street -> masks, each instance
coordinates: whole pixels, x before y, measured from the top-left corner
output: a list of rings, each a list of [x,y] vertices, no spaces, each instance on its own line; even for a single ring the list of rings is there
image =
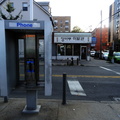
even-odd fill
[[[86,100],[104,101],[110,101],[115,99],[113,98],[119,98],[120,96],[120,71],[119,66],[120,68],[119,64],[118,66],[104,66],[106,67],[98,66],[78,66],[54,66],[53,69],[53,73],[57,75],[63,74],[65,72],[67,75],[67,80],[75,81],[79,81],[84,91],[81,92],[83,92],[87,95],[86,96],[78,95],[71,95],[70,90],[68,84],[67,85],[67,99],[71,99]],[[53,96],[59,96],[60,99],[60,93],[62,94],[61,90],[62,88],[62,77],[53,77]],[[58,95],[56,92],[58,89]]]
[[[107,61],[103,60],[96,60],[92,59],[90,62],[86,61],[82,63],[83,65],[76,66],[78,65],[70,66],[63,66],[65,65],[59,66],[56,65],[52,67],[52,71],[53,83],[52,81],[53,87],[52,85],[53,91],[52,89],[53,93],[52,96],[44,96],[44,88],[41,89],[38,93],[38,98],[43,99],[47,98],[52,99],[61,99],[62,101],[63,87],[63,73],[66,73],[67,77],[66,94],[66,99],[69,100],[82,100],[101,101],[110,101],[119,100],[120,98],[120,64],[118,63],[112,64]],[[21,89],[15,89],[10,95],[10,97],[25,97],[25,91],[21,91]],[[22,66],[21,68],[24,66],[20,65]]]

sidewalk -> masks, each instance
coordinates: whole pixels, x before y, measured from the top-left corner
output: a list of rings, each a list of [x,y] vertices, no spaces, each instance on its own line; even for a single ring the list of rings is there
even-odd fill
[[[51,99],[46,100],[42,99],[41,101],[39,98],[38,103],[38,105],[41,105],[41,108],[39,113],[35,114],[28,114],[22,113],[22,111],[26,103],[26,99],[20,99],[22,98],[16,99],[10,99],[8,103],[3,103],[2,99],[0,99],[0,120],[120,120],[120,102],[103,102],[85,101],[67,101],[67,103],[66,105],[62,105],[60,100],[49,100]]]
[[[91,61],[88,61],[84,59],[80,60],[78,65],[77,64],[77,60],[74,60],[74,66],[116,66],[120,66],[120,64],[116,63],[112,63],[109,61],[98,59],[94,59],[92,56],[90,60]],[[53,66],[67,66],[67,63],[69,61],[65,60],[53,60],[52,63]],[[69,67],[70,65],[71,64],[68,65]],[[70,64],[70,59],[69,62]]]
[[[26,104],[26,98],[10,98],[7,104],[3,102],[3,98],[0,97],[0,120],[120,120],[120,101],[100,101],[102,102],[92,101],[74,100],[67,100],[67,104],[66,105],[62,105],[62,100],[46,99],[38,99],[38,105],[41,105],[41,108],[39,113],[35,114],[26,114],[22,113],[22,111],[24,108]],[[109,62],[104,60],[94,59],[92,57],[91,61],[81,60],[79,64],[79,66],[120,66],[120,64],[115,63],[113,64]],[[53,61],[53,64],[56,65],[62,65],[66,64],[66,61]]]

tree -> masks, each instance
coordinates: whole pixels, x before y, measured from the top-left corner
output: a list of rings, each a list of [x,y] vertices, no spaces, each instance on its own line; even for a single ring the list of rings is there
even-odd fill
[[[20,18],[20,13],[21,15],[22,10],[18,13],[19,14],[14,17],[12,14],[12,11],[13,13],[15,9],[13,8],[10,2],[9,1],[6,5],[6,7],[4,7],[4,8],[9,15],[10,16],[6,16],[5,13],[4,15],[1,9],[0,10],[0,17],[5,20],[18,20],[16,19]]]
[[[80,27],[76,26],[74,26],[72,32],[76,33],[79,32],[84,32]]]

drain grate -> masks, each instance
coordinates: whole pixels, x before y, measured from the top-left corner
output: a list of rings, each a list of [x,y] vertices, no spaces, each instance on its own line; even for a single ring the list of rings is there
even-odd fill
[[[120,102],[120,97],[113,97],[114,100],[118,102]]]

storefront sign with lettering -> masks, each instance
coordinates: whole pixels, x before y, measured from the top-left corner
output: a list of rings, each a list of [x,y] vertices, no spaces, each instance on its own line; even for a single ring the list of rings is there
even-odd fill
[[[58,34],[54,36],[54,43],[91,43],[92,42],[92,38],[89,33],[88,35],[86,34],[83,35],[82,33],[82,35],[80,34],[75,34],[74,36],[73,32],[71,35],[70,33],[68,34],[67,32],[68,36],[63,34],[63,35],[59,33],[59,36]]]

